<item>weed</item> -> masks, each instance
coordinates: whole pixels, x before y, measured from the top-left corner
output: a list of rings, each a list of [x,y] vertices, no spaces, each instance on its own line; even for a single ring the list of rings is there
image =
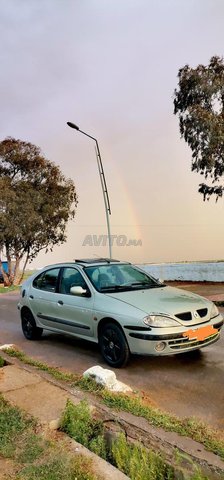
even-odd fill
[[[99,394],[104,390],[104,386],[100,384],[97,384],[95,380],[90,377],[85,377],[79,376],[81,377],[77,377],[75,381],[73,382],[71,386],[74,387],[82,389],[82,390],[90,392],[90,393]]]
[[[2,368],[5,364],[5,360],[0,356],[0,368]]]
[[[1,395],[0,397],[0,455],[7,457],[12,457],[15,452],[15,447],[17,439],[24,431],[31,428],[31,426],[34,426],[34,420],[28,417],[15,407],[11,406],[8,402],[7,403]]]
[[[63,447],[58,446],[55,442],[49,441],[35,432],[36,426],[36,421],[32,418],[28,417],[26,414],[16,407],[12,406],[0,395],[0,454],[6,458],[11,458],[14,462],[15,471],[13,475],[13,480],[97,480],[96,476],[92,473],[91,462],[82,455],[71,455],[65,452]]]
[[[2,286],[0,286],[0,294],[4,293],[8,293],[14,291],[19,291],[20,287],[21,286],[13,286],[13,285],[8,287]]]
[[[100,455],[101,451],[104,458],[105,457],[104,453],[103,436],[102,438],[103,428],[103,424],[100,420],[95,420],[92,418],[88,404],[85,400],[81,401],[79,404],[75,405],[68,398],[65,410],[64,410],[60,424],[60,428],[65,432],[71,437],[86,447],[90,449],[99,455]]]
[[[139,443],[129,443],[123,432],[111,442],[106,442],[105,432],[102,424],[99,425],[99,422],[92,417],[89,407],[86,401],[82,401],[75,406],[69,399],[62,417],[61,428],[73,438],[77,441],[83,444],[92,451],[111,463],[133,480],[173,480],[177,477],[174,468],[165,462],[161,454],[156,453],[151,450],[147,449]],[[191,464],[194,471],[193,476],[189,477],[189,480],[208,480],[207,477],[203,476],[199,467],[195,465],[191,458],[187,456],[187,459]],[[183,454],[180,453],[178,458],[182,460]]]
[[[68,382],[74,382],[76,381],[78,376],[71,373],[68,373],[62,372],[56,368],[48,366],[48,365],[44,363],[37,360],[33,359],[25,354],[25,353],[19,350],[11,348],[7,348],[4,353],[6,353],[12,357],[18,358],[19,360],[28,365],[35,367],[40,370],[50,374],[51,375],[56,379]]]
[[[128,443],[124,435],[125,434],[120,434],[118,438],[112,443],[112,454],[113,462],[116,466],[133,480],[141,480],[145,479],[150,480],[170,480],[174,479],[174,469],[169,465],[165,463],[161,456],[149,450],[147,450],[139,444],[132,444]]]
[[[52,458],[48,458],[43,462],[36,465],[33,465],[23,468],[20,473],[16,478],[16,480],[96,480],[96,478],[90,471],[90,463],[83,461],[83,457],[78,457],[72,458],[61,453],[58,455],[54,454]]]
[[[117,394],[104,390],[102,393],[102,397],[104,402],[108,407],[129,412],[137,416],[140,416],[146,419],[154,426],[161,427],[168,431],[173,431],[183,436],[187,436],[203,444],[209,450],[217,454],[222,458],[224,458],[224,444],[223,440],[219,438],[217,432],[211,429],[204,423],[192,418],[181,419],[177,417],[161,411],[155,407],[145,406],[142,402],[140,398],[133,398],[123,394]]]

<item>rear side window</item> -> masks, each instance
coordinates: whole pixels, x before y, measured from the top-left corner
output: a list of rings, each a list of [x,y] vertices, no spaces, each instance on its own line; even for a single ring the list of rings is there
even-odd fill
[[[54,268],[41,273],[41,274],[34,279],[33,283],[33,287],[38,289],[55,293],[56,291],[57,284],[60,268]]]

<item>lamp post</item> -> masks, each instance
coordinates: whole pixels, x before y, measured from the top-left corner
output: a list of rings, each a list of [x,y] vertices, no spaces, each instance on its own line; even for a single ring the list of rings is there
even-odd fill
[[[67,125],[72,128],[76,130],[95,141],[96,154],[97,160],[98,170],[99,172],[102,189],[105,207],[108,234],[109,250],[109,257],[111,260],[112,256],[112,246],[111,237],[110,226],[109,215],[111,215],[111,211],[109,198],[106,181],[103,167],[102,162],[101,156],[97,139],[92,136],[81,130],[78,126],[71,122],[67,122]]]

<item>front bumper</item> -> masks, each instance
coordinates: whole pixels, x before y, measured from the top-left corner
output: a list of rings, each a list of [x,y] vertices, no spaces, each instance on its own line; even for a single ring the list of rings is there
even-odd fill
[[[194,335],[190,338],[182,335],[189,330],[189,327],[161,328],[155,328],[148,330],[141,331],[140,329],[126,331],[126,335],[131,353],[147,355],[168,355],[187,352],[193,350],[201,348],[216,342],[220,337],[220,333],[224,322],[221,314],[208,322],[190,327],[191,330],[195,331],[195,337]],[[196,332],[198,328],[203,326],[213,326],[217,331],[208,336],[202,340],[198,340]],[[161,352],[161,341],[163,349]],[[160,345],[158,350],[158,344]]]

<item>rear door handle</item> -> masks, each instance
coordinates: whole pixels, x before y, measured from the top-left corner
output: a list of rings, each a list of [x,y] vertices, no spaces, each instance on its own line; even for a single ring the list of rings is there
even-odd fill
[[[59,300],[58,303],[58,305],[63,305],[64,304],[63,301]]]

